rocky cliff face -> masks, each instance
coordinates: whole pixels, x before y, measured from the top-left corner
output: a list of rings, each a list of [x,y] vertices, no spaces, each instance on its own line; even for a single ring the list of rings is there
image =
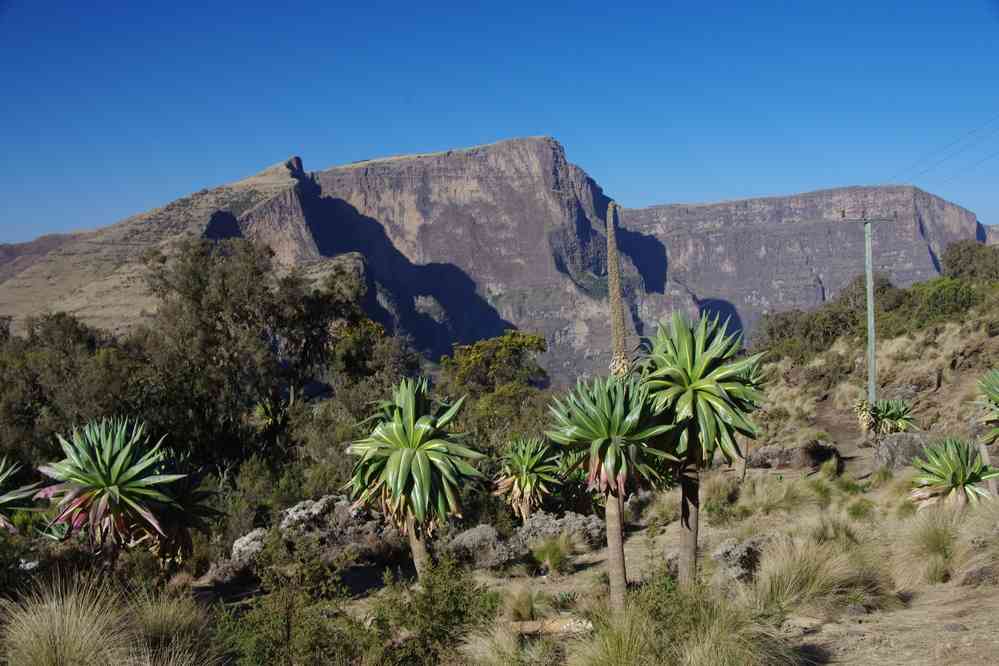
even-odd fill
[[[687,288],[700,305],[734,317],[749,331],[764,312],[813,307],[834,296],[864,269],[864,225],[841,219],[876,218],[891,220],[874,223],[874,271],[885,272],[899,287],[930,278],[940,272],[939,257],[951,241],[979,238],[980,227],[973,213],[911,186],[841,188],[785,197],[763,198],[704,205],[670,205],[624,211],[624,225],[656,240],[667,263],[648,262],[656,284],[671,280]]]
[[[433,356],[449,351],[451,344],[496,335],[511,327],[543,333],[549,342],[548,368],[557,379],[607,367],[610,336],[606,301],[605,220],[609,199],[582,170],[568,162],[561,146],[552,139],[538,137],[440,153],[371,160],[308,174],[297,157],[240,182],[202,192],[98,231],[15,246],[0,246],[0,313],[21,317],[47,309],[67,309],[94,323],[113,329],[128,325],[153,306],[142,288],[140,257],[145,248],[165,246],[190,234],[214,238],[242,236],[271,245],[279,262],[321,275],[329,261],[346,261],[365,274],[371,288],[368,306],[374,316],[409,333],[421,349]],[[619,232],[624,288],[633,343],[671,309],[718,311],[750,329],[764,311],[818,305],[863,270],[863,233],[860,225],[840,221],[841,209],[849,216],[897,214],[897,221],[877,225],[876,240],[877,267],[902,285],[937,274],[936,258],[950,241],[985,235],[972,213],[912,187],[843,188],[795,196],[700,205],[675,205],[623,210]]]

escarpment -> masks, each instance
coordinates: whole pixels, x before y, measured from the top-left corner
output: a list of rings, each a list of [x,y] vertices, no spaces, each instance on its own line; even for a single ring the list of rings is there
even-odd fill
[[[323,275],[326,263],[346,262],[369,283],[368,308],[373,317],[411,336],[417,347],[432,358],[448,352],[455,342],[468,342],[515,328],[542,333],[550,346],[544,362],[556,381],[584,372],[605,370],[610,358],[610,329],[607,302],[605,218],[610,199],[583,170],[569,162],[561,145],[545,136],[438,153],[375,159],[308,173],[296,157],[242,181],[196,193],[97,231],[39,239],[33,243],[0,246],[0,314],[21,319],[44,311],[65,310],[112,331],[129,327],[156,306],[143,286],[141,256],[149,248],[166,248],[183,237],[245,237],[271,246],[280,265]],[[842,214],[893,218],[875,226],[875,267],[901,286],[939,274],[939,257],[949,242],[987,237],[973,213],[911,186],[841,188],[797,195],[707,204],[620,208],[617,239],[622,261],[622,286],[630,345],[673,309],[717,311],[750,333],[763,312],[812,307],[830,299],[864,268],[862,225],[842,221]]]

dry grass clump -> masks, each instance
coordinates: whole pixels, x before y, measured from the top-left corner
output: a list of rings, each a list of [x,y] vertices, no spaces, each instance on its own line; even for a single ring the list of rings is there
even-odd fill
[[[849,604],[858,603],[870,608],[881,608],[891,601],[891,579],[878,564],[879,558],[873,553],[858,545],[852,548],[844,548],[842,541],[829,540],[824,542],[786,537],[772,542],[765,550],[755,583],[749,592],[754,605],[768,615],[782,616],[794,610],[805,609],[830,614]]]
[[[669,491],[658,493],[643,513],[643,519],[651,530],[658,532],[670,524],[679,520],[681,513],[681,498],[679,489],[673,489]]]
[[[185,663],[181,660],[186,653],[196,657],[198,663],[204,663],[206,647],[211,645],[208,613],[190,597],[158,595],[142,590],[132,598],[128,612],[130,622],[144,645],[154,659],[166,659],[168,663]]]
[[[817,544],[838,543],[849,548],[860,544],[860,538],[850,521],[839,516],[822,513],[813,524],[806,529],[807,536]]]
[[[518,586],[506,595],[504,601],[504,611],[507,618],[512,621],[532,621],[542,619],[547,613],[550,607],[547,597],[541,591],[523,586]]]
[[[595,629],[592,635],[574,642],[569,646],[567,663],[571,666],[652,666],[665,663],[661,656],[667,646],[660,632],[647,614],[632,606],[620,613],[598,612],[592,619]]]
[[[934,584],[950,581],[958,569],[966,563],[968,554],[966,544],[962,543],[961,534],[962,522],[968,513],[959,509],[942,506],[934,506],[920,512],[912,519],[902,524],[894,540],[895,546],[893,560],[896,580],[906,589],[926,583]]]
[[[970,570],[991,571],[986,577],[995,581],[999,576],[999,501],[981,502],[969,510],[961,528],[962,540],[966,547],[962,573]]]
[[[555,666],[562,663],[562,650],[553,640],[524,637],[506,624],[498,624],[489,631],[475,632],[465,639],[459,650],[466,663],[478,666]]]
[[[865,396],[865,389],[857,380],[848,380],[839,383],[831,390],[831,399],[834,406],[838,411],[845,412],[851,411],[854,405]]]
[[[719,472],[707,475],[701,485],[700,492],[701,504],[707,523],[713,525],[722,525],[744,518],[751,512],[746,506],[737,504],[740,496],[741,486],[739,478],[734,475]]]
[[[190,598],[157,596],[143,591],[127,597],[108,581],[88,577],[72,578],[67,576],[41,583],[18,600],[0,602],[0,663],[46,666],[124,664],[128,666],[208,666],[219,663],[211,642],[209,616]]]
[[[570,535],[563,533],[558,536],[541,540],[531,546],[531,555],[540,572],[547,575],[558,575],[566,573],[571,570],[571,558],[578,551],[578,546]]]
[[[803,489],[800,481],[769,475],[748,477],[741,487],[740,503],[752,513],[761,513],[765,515],[780,512],[792,512],[801,508],[810,499]]]
[[[37,666],[103,666],[125,662],[129,659],[133,640],[121,595],[97,579],[56,578],[50,582],[36,586],[17,601],[0,600],[0,614],[2,654],[7,663]]]

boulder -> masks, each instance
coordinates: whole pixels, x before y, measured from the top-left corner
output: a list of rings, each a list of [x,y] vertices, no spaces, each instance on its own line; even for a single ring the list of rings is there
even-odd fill
[[[602,547],[606,542],[606,527],[604,521],[595,515],[585,516],[571,512],[567,512],[561,517],[541,511],[532,514],[524,524],[517,532],[514,538],[519,540],[526,546],[545,539],[555,537],[565,533],[591,548]]]
[[[880,438],[875,448],[874,455],[875,462],[878,467],[885,467],[892,470],[898,470],[910,465],[913,458],[921,456],[925,446],[931,442],[931,435],[924,432],[906,432],[887,435]]]
[[[830,460],[836,460],[837,472],[842,472],[844,465],[838,449],[834,446],[818,440],[812,440],[795,450],[791,465],[796,469],[816,469]]]
[[[347,501],[332,495],[323,497],[317,500],[306,500],[297,504],[282,512],[278,528],[284,533],[290,530],[298,529],[319,528],[325,516],[339,505]]]
[[[266,541],[267,531],[265,528],[257,528],[235,540],[232,547],[231,554],[231,561],[236,564],[246,567],[252,566],[255,562],[257,557],[263,549]]]
[[[748,468],[779,469],[785,468],[796,469],[815,469],[830,459],[836,458],[838,468],[842,470],[842,462],[840,454],[835,446],[817,440],[813,440],[802,446],[786,448],[778,445],[763,446],[751,451],[746,460]]]
[[[716,576],[721,582],[737,581],[742,582],[750,582],[754,578],[760,562],[763,547],[768,539],[758,536],[742,541],[732,538],[726,539],[712,552],[711,558],[719,564]]]
[[[746,459],[746,463],[747,467],[755,469],[769,469],[786,468],[791,467],[795,452],[795,448],[787,448],[777,445],[768,445],[752,449]]]
[[[493,526],[482,524],[459,533],[446,542],[440,549],[464,562],[469,562],[480,568],[495,568],[514,563],[526,557],[528,550],[525,544],[519,539],[503,540]]]

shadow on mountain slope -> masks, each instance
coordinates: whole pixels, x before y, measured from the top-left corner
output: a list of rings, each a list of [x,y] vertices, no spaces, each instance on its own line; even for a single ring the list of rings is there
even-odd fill
[[[483,338],[494,337],[516,327],[504,319],[476,290],[475,282],[462,270],[453,264],[437,263],[418,265],[413,263],[395,247],[378,220],[364,215],[344,199],[323,195],[317,186],[307,187],[302,200],[306,221],[321,254],[328,257],[354,251],[362,253],[370,276],[388,295],[394,314],[374,300],[374,289],[369,289],[370,312],[384,324],[394,329],[400,328],[412,337],[417,348],[435,358],[451,353],[453,343],[467,344]]]
[[[713,317],[717,316],[721,322],[728,321],[728,334],[738,333],[744,334],[744,328],[742,320],[735,305],[725,299],[711,298],[707,299],[698,299],[696,301],[700,314],[708,314]]]

